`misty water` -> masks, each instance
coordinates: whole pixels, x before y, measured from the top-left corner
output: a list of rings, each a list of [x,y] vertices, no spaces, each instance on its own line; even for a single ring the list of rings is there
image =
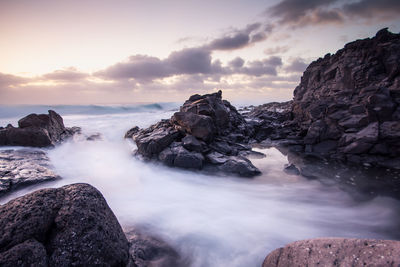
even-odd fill
[[[252,179],[223,176],[213,176],[191,171],[187,171],[166,167],[156,163],[144,162],[132,156],[135,143],[123,139],[125,132],[133,126],[146,127],[162,118],[169,118],[174,112],[165,106],[150,106],[140,109],[117,109],[110,107],[103,109],[94,106],[85,108],[71,107],[63,107],[61,113],[67,126],[81,126],[85,134],[101,132],[102,140],[90,141],[78,137],[47,151],[56,172],[64,178],[56,182],[43,184],[18,191],[0,200],[2,204],[11,199],[42,187],[56,187],[70,183],[83,182],[91,184],[101,191],[122,225],[126,229],[135,226],[165,240],[191,262],[191,266],[260,266],[266,255],[274,249],[296,240],[319,237],[349,237],[391,239],[399,239],[398,231],[400,208],[400,201],[387,197],[381,197],[360,201],[334,184],[328,185],[299,176],[286,174],[283,169],[288,159],[274,148],[256,150],[266,154],[265,158],[252,159],[253,163],[262,171],[263,174]],[[0,118],[0,126],[11,122],[15,124],[22,112],[19,106],[13,110],[7,109],[8,113]]]

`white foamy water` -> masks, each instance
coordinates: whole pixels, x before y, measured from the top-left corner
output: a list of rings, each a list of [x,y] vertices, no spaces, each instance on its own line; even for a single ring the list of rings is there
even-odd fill
[[[329,186],[294,175],[289,175],[282,171],[288,159],[275,149],[259,150],[266,154],[267,158],[251,160],[264,174],[253,179],[209,176],[194,172],[165,167],[155,163],[143,162],[132,156],[133,143],[123,139],[124,133],[133,126],[146,127],[162,118],[169,118],[173,112],[160,110],[148,112],[92,115],[77,114],[63,116],[66,126],[82,126],[85,133],[101,132],[104,139],[96,141],[71,140],[47,152],[56,170],[64,179],[49,185],[54,187],[77,182],[85,182],[93,185],[101,191],[123,227],[136,226],[143,227],[167,241],[177,249],[183,257],[189,258],[192,266],[260,266],[265,256],[274,249],[296,240],[318,237],[350,237],[390,239],[399,238],[398,233],[400,202],[391,198],[379,197],[369,201],[359,202],[353,200],[351,196],[334,186]],[[7,199],[23,194],[34,189],[30,188],[16,193]],[[49,183],[41,186],[48,187]]]

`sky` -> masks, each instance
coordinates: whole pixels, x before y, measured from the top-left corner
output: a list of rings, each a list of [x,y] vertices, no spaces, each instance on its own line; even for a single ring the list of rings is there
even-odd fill
[[[334,53],[350,41],[374,36],[378,30],[388,27],[391,32],[400,33],[400,0],[221,0],[217,1],[203,0],[67,0],[0,0],[0,104],[125,104],[143,102],[181,102],[196,93],[202,94],[222,90],[224,98],[235,102],[252,103],[261,103],[290,100],[303,72],[309,63],[328,53]]]

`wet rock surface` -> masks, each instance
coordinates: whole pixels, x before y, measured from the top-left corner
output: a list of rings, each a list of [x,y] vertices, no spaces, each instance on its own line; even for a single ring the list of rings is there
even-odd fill
[[[294,242],[273,251],[264,259],[263,267],[298,266],[400,266],[400,241],[384,240],[360,239],[332,238],[321,238],[319,239],[313,239]]]
[[[188,266],[190,265],[188,261],[181,258],[177,251],[169,245],[164,241],[160,239],[144,233],[146,231],[139,231],[135,229],[131,229],[125,233],[129,242],[131,259],[128,266],[143,267],[151,266],[164,267],[177,266],[175,267],[184,266]]]
[[[20,266],[92,266],[96,265],[107,266],[127,266],[129,258],[129,244],[117,220],[99,191],[87,184],[74,184],[55,189],[42,189],[18,198],[0,206],[0,255],[0,266],[10,266],[14,264]]]
[[[31,149],[22,149],[20,150],[0,150],[0,197],[17,189],[27,186],[35,184],[57,180],[57,179],[61,179],[54,171],[49,159],[44,151]]]
[[[18,121],[18,127],[15,127],[9,124],[7,127],[0,127],[0,146],[20,146],[43,147],[54,146],[54,145],[63,141],[80,131],[80,127],[65,128],[62,117],[53,110],[49,110],[49,114],[31,114],[23,118]]]
[[[253,127],[247,123],[243,116],[227,101],[222,99],[222,91],[216,93],[203,95],[193,95],[181,106],[180,111],[175,113],[169,120],[163,120],[145,129],[139,130],[135,128],[127,133],[126,137],[132,137],[137,146],[137,153],[145,158],[158,160],[169,166],[189,169],[206,170],[212,172],[228,173],[245,177],[251,177],[261,173],[246,157],[246,152],[251,151],[251,147],[246,145],[253,134]]]
[[[254,143],[268,140],[273,143],[288,147],[295,152],[331,160],[350,163],[358,165],[366,163],[378,167],[394,169],[400,169],[400,102],[400,70],[398,62],[400,62],[400,34],[393,34],[384,29],[377,33],[375,37],[349,43],[333,55],[329,54],[311,63],[303,74],[300,84],[295,88],[293,101],[282,103],[272,103],[254,108],[243,114],[254,127]]]

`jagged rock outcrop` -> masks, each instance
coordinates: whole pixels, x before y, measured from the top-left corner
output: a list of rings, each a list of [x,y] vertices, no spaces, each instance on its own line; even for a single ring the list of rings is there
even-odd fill
[[[298,241],[289,244],[282,248],[277,249],[271,252],[265,259],[262,267],[275,267],[298,266],[400,266],[400,241],[386,240],[360,239],[332,238],[320,238],[314,239]]]
[[[227,101],[222,99],[222,91],[216,93],[191,96],[183,105],[169,120],[163,120],[146,129],[138,130],[134,127],[126,136],[132,136],[137,146],[137,153],[147,158],[156,159],[168,165],[182,168],[203,169],[210,171],[217,171],[236,174],[240,176],[249,177],[259,174],[259,170],[245,157],[251,152],[251,147],[243,144],[247,142],[253,134],[253,129],[245,120],[241,114]]]
[[[129,259],[129,244],[115,216],[98,190],[87,184],[74,184],[55,189],[42,189],[18,198],[0,206],[0,266],[6,266],[127,266]]]
[[[44,151],[29,149],[23,149],[21,150],[0,150],[0,197],[7,193],[26,186],[60,179],[60,177],[54,172],[49,159]]]
[[[294,92],[294,98],[291,104],[291,114],[283,113],[288,119],[281,123],[281,117],[272,120],[276,123],[275,130],[268,127],[272,124],[270,120],[263,120],[258,127],[263,130],[258,135],[257,142],[264,138],[277,139],[285,139],[286,144],[291,146],[293,151],[300,152],[325,158],[354,163],[362,163],[389,168],[400,168],[400,34],[393,34],[384,29],[378,32],[375,37],[349,43],[333,55],[329,54],[311,63],[307,68]],[[261,118],[256,109],[251,115],[256,118]],[[263,108],[256,108],[259,112]]]
[[[79,127],[65,128],[62,117],[54,111],[49,110],[49,114],[31,114],[23,118],[18,121],[18,129],[9,124],[6,128],[0,127],[0,146],[21,146],[44,147],[52,146],[70,137],[75,133],[80,131]]]

